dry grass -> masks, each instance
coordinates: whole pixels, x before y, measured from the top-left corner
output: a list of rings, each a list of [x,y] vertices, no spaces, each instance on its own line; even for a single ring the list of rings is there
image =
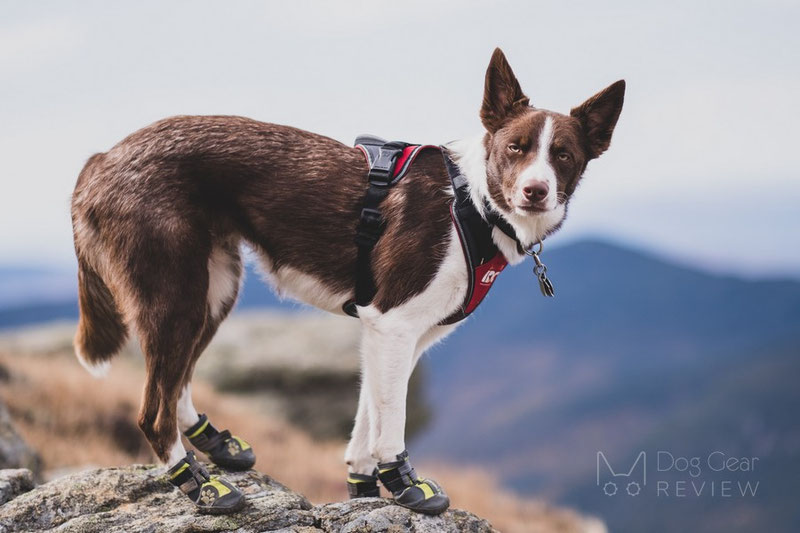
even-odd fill
[[[37,348],[24,354],[6,345],[0,345],[0,365],[6,367],[12,377],[0,390],[0,397],[7,405],[23,437],[41,454],[45,468],[54,476],[62,469],[154,462],[154,456],[135,424],[144,376],[141,363],[133,357],[121,357],[115,360],[109,376],[101,381],[90,377],[63,346],[47,350]],[[336,441],[316,442],[305,433],[283,421],[260,412],[259,403],[240,396],[215,392],[209,384],[200,381],[192,384],[198,409],[207,413],[218,427],[230,429],[248,440],[257,451],[258,461],[255,467],[316,502],[340,501],[347,497],[343,482],[346,472],[342,459],[345,443]],[[419,471],[440,481],[450,494],[454,506],[468,510],[490,520],[496,528],[508,533],[527,532],[604,532],[604,525],[564,509],[552,507],[537,500],[524,499],[500,488],[495,479],[476,469],[437,465],[419,465]]]

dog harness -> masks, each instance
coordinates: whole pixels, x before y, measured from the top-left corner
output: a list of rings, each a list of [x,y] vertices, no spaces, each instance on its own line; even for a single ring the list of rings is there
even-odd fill
[[[468,290],[460,308],[440,323],[452,324],[465,318],[473,312],[485,297],[499,274],[508,263],[505,257],[492,240],[492,230],[497,227],[520,245],[513,228],[488,206],[484,206],[485,218],[475,206],[469,193],[467,179],[450,157],[445,148],[431,145],[415,145],[395,141],[389,142],[373,136],[358,136],[355,146],[363,152],[369,167],[367,192],[364,199],[355,238],[357,247],[355,299],[344,303],[343,311],[352,316],[358,316],[356,306],[367,306],[377,292],[371,267],[371,253],[384,231],[385,223],[380,210],[380,205],[387,196],[392,186],[396,185],[407,173],[416,156],[425,149],[440,150],[453,188],[454,198],[450,207],[451,217],[459,237],[468,271]]]

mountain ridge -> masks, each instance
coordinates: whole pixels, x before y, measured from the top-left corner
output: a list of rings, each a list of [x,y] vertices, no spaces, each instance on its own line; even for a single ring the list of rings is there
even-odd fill
[[[437,407],[428,430],[408,444],[415,456],[481,464],[519,492],[532,493],[600,515],[612,530],[665,532],[677,529],[716,532],[722,523],[729,529],[749,530],[756,524],[771,531],[793,531],[788,510],[793,503],[789,489],[746,502],[748,513],[733,513],[727,503],[716,500],[660,503],[641,498],[641,507],[608,498],[595,484],[595,454],[602,449],[622,460],[639,450],[668,445],[692,454],[707,453],[710,446],[763,458],[763,484],[767,487],[785,487],[790,465],[800,464],[800,455],[787,443],[800,442],[800,429],[792,413],[800,409],[800,394],[791,376],[800,375],[800,281],[780,277],[755,280],[732,274],[718,274],[693,268],[653,254],[594,239],[547,248],[542,256],[557,293],[551,300],[541,296],[529,262],[505,270],[482,305],[459,329],[424,358],[428,402]],[[239,308],[268,307],[298,310],[305,306],[281,303],[249,265]],[[63,303],[47,316],[77,317],[75,303]],[[18,320],[36,317],[44,307],[10,315]],[[9,310],[0,311],[0,328],[8,326]],[[764,448],[764,440],[777,444]]]
[[[77,318],[77,293],[76,274],[72,269],[60,268],[49,269],[40,265],[30,266],[15,264],[11,265],[0,265],[0,329],[38,323],[51,320]],[[754,279],[736,274],[703,269],[665,256],[656,251],[639,248],[608,239],[594,238],[584,238],[549,247],[542,256],[546,264],[552,256],[570,257],[579,264],[598,256],[604,258],[612,257],[618,262],[632,261],[660,268],[666,267],[689,275],[694,274],[722,280],[739,281],[746,284],[765,284],[779,286],[800,286],[800,281],[786,276],[766,276]],[[264,281],[254,261],[246,261],[246,270],[237,308],[273,307],[291,311],[305,308],[304,304],[279,298]],[[516,275],[530,265],[526,262],[516,267],[509,267],[499,279],[498,286],[506,279]],[[558,270],[550,270],[558,292],[563,287],[558,281]],[[478,316],[483,311],[479,307]]]

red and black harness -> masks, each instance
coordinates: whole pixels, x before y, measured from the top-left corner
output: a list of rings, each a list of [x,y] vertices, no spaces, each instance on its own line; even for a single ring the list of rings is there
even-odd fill
[[[492,240],[492,232],[495,226],[516,242],[521,251],[521,246],[512,227],[488,206],[484,206],[485,219],[476,207],[469,193],[467,179],[453,161],[445,148],[432,145],[414,145],[395,141],[389,142],[373,136],[361,136],[356,139],[356,145],[364,154],[369,167],[367,192],[364,199],[355,239],[358,250],[356,269],[355,299],[344,304],[343,311],[352,316],[357,316],[357,306],[368,306],[377,291],[371,268],[371,252],[383,233],[385,225],[380,209],[380,203],[387,197],[392,186],[398,183],[406,174],[417,155],[425,149],[440,150],[453,188],[454,197],[450,210],[453,223],[458,233],[468,271],[469,286],[464,301],[458,310],[445,319],[440,324],[452,324],[465,318],[473,312],[485,297],[499,274],[507,264],[507,260]]]

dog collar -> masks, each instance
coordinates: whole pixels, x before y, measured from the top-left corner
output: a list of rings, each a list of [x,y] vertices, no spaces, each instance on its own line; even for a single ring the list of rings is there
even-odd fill
[[[494,227],[496,227],[505,235],[516,243],[517,249],[520,254],[524,253],[525,249],[518,237],[515,230],[505,218],[492,207],[488,200],[484,200],[484,217],[487,223]]]

